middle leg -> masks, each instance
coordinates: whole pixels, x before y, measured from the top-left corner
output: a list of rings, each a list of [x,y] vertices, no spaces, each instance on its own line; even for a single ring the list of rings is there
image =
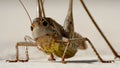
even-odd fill
[[[53,54],[51,53],[49,58],[48,61],[55,61],[57,59],[55,59]]]

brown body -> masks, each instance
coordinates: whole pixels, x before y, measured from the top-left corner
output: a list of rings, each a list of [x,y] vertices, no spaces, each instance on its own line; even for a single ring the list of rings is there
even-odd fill
[[[36,18],[33,23],[32,26],[32,33],[34,38],[36,42],[36,45],[39,47],[37,48],[43,51],[43,52],[50,55],[51,54],[53,54],[57,56],[62,58],[64,51],[66,47],[67,43],[64,43],[65,40],[63,38],[69,39],[70,35],[69,37],[70,34],[67,32],[65,30],[60,24],[56,23],[56,21],[54,21],[54,20],[50,18],[46,18],[42,19]],[[87,46],[84,41],[81,40],[83,38],[82,36],[74,32],[74,38],[79,38],[80,40],[72,41],[70,43],[69,47],[67,49],[65,56],[65,58],[69,58],[73,57],[76,53],[78,48],[81,49],[86,49],[87,47]],[[59,40],[63,42],[58,42]]]
[[[25,36],[25,42],[18,42],[16,46],[16,60],[7,60],[10,62],[18,62],[16,61],[27,62],[29,59],[28,50],[27,46],[35,46],[40,50],[49,55],[50,55],[49,61],[50,60],[55,60],[54,55],[58,56],[58,57],[62,58],[62,62],[64,63],[66,58],[70,58],[74,56],[76,53],[78,49],[83,49],[84,51],[87,47],[86,42],[87,40],[88,42],[95,53],[100,61],[102,62],[106,62],[108,63],[113,62],[113,60],[109,60],[107,61],[103,60],[93,45],[91,41],[87,38],[83,37],[79,34],[75,32],[74,31],[74,24],[72,10],[73,0],[70,0],[69,3],[69,7],[68,11],[64,24],[64,26],[62,26],[53,19],[49,17],[46,17],[45,14],[42,0],[38,0],[39,16],[40,17],[35,18],[33,22],[31,20],[31,29],[33,37],[33,40],[31,37],[27,36]],[[18,47],[21,46],[26,46],[26,60],[20,60],[19,57],[19,52]],[[85,5],[83,1],[81,0],[80,0],[85,9],[90,17],[94,23],[96,23],[90,14]],[[112,45],[109,45],[112,51],[115,55],[115,57],[120,57],[114,50],[111,46]],[[103,34],[98,26],[97,27],[99,31],[108,43],[109,44],[110,44]],[[25,7],[21,1],[22,0],[19,0],[22,5],[27,13],[30,19],[30,16],[27,11]]]

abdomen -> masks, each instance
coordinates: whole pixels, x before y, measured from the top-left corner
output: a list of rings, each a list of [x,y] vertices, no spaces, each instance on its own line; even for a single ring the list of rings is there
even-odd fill
[[[83,50],[87,49],[87,45],[85,41],[86,40],[82,40],[81,39],[85,38],[83,37],[79,34],[75,32],[74,33],[74,38],[79,38],[80,40],[76,40],[75,42],[77,47],[78,45],[78,49],[82,49]]]
[[[76,53],[77,52],[77,48],[73,46],[75,45],[73,44],[71,44],[68,48],[65,54],[65,58],[69,58],[73,57]],[[65,50],[66,45],[62,45],[64,44],[56,46],[55,47],[54,54],[58,57],[62,58],[63,54]]]

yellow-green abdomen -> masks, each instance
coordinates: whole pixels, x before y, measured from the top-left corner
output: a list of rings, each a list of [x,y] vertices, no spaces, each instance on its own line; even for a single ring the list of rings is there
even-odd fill
[[[55,42],[56,38],[55,40],[52,36],[43,36],[39,38],[38,38],[36,42],[37,46],[38,44],[38,49],[40,45],[40,50],[41,50],[45,53],[49,55],[49,54],[53,54],[57,56],[58,57],[62,58],[64,51],[65,51],[66,43],[58,42],[60,43]],[[74,56],[76,54],[77,50],[77,46],[73,43],[71,41],[71,43],[68,48],[65,54],[65,58],[69,58]]]
[[[63,54],[65,50],[66,45],[55,45],[54,48],[55,46],[54,50],[54,54],[58,57],[62,58]],[[69,58],[73,57],[76,53],[77,52],[77,48],[75,47],[74,46],[73,44],[69,46],[65,54],[65,58]]]

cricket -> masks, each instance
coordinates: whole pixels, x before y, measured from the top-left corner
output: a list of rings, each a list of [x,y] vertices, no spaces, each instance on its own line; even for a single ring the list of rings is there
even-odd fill
[[[38,11],[38,17],[37,17],[32,20],[31,19],[30,15],[22,1],[23,0],[19,0],[20,3],[24,9],[29,18],[31,24],[30,29],[31,27],[32,36],[34,37],[26,36],[24,37],[25,41],[23,42],[17,42],[16,47],[16,56],[15,60],[7,60],[7,62],[28,62],[29,60],[28,47],[35,47],[39,49],[39,51],[41,51],[50,56],[48,59],[50,61],[54,61],[56,60],[54,56],[61,58],[61,63],[66,63],[65,59],[67,59],[73,57],[74,57],[78,50],[78,49],[85,50],[87,49],[88,45],[89,44],[98,58],[99,61],[103,63],[110,63],[114,62],[116,58],[120,58],[120,56],[112,46],[111,44],[106,37],[102,31],[99,27],[89,11],[86,5],[83,0],[79,0],[83,7],[93,23],[96,28],[100,34],[103,38],[104,40],[108,45],[114,55],[114,60],[104,60],[98,52],[96,48],[94,46],[92,42],[86,37],[84,37],[78,33],[74,31],[74,27],[73,10],[73,1],[75,0],[69,0],[68,11],[66,15],[66,16],[63,27],[62,25],[61,25],[52,18],[45,15],[44,4],[43,0],[36,0],[37,4]],[[22,60],[23,59],[19,59],[19,46],[21,46],[26,47],[25,51],[26,59]]]

